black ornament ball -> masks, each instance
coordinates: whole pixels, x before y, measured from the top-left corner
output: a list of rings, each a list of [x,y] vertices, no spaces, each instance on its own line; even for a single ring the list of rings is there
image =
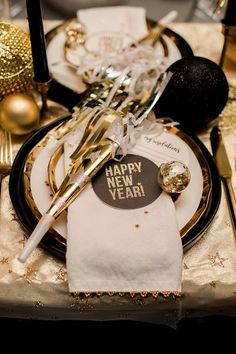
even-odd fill
[[[208,123],[219,115],[225,106],[228,98],[228,83],[225,74],[219,66],[211,60],[201,57],[194,56],[181,59],[172,64],[167,70],[173,73],[171,79],[162,95],[154,108],[157,117],[170,117],[174,120],[180,122],[182,126],[193,131],[199,130],[207,126]]]

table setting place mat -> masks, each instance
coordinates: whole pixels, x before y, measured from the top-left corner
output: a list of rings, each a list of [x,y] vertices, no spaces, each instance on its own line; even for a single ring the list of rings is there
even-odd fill
[[[58,308],[65,317],[70,318],[76,313],[82,318],[100,318],[95,309],[110,309],[112,313],[111,319],[119,317],[112,304],[119,306],[119,311],[124,310],[127,314],[127,318],[134,318],[132,310],[143,312],[149,309],[150,300],[143,298],[134,302],[126,297],[112,296],[114,303],[110,303],[109,296],[73,300],[69,295],[67,281],[67,270],[64,263],[39,247],[35,251],[27,263],[23,264],[16,260],[28,237],[18,220],[10,199],[8,189],[9,177],[3,180],[1,195],[1,211],[0,222],[1,234],[0,261],[1,287],[2,291],[0,295],[4,313],[13,301],[17,305],[14,309],[15,313],[20,313],[22,306],[28,308],[28,311],[36,311],[44,318],[51,318],[52,314],[46,314],[47,308]],[[236,248],[225,197],[223,193],[219,210],[214,220],[196,244],[184,253],[183,262],[182,282],[184,294],[182,301],[182,312],[177,316],[185,316],[191,308],[204,309],[210,313],[213,309],[226,301],[233,304],[236,284],[235,274],[236,268]],[[230,152],[231,162],[234,157],[234,132],[228,136],[228,142],[231,147]],[[108,319],[106,315],[100,313],[102,319]],[[154,305],[151,301],[152,310]],[[227,283],[227,293],[225,288]],[[171,308],[170,303],[167,308]]]

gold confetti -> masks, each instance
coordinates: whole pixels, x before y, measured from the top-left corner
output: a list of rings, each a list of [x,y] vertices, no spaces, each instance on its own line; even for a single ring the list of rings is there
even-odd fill
[[[213,257],[213,255],[209,255],[208,258],[210,260],[211,264],[212,267],[217,266],[224,268],[224,262],[228,259],[226,258],[220,257],[220,255],[218,251]]]
[[[44,305],[42,301],[38,300],[34,302],[34,307],[43,307]]]
[[[28,266],[26,269],[26,271],[23,275],[22,278],[24,278],[29,284],[33,281],[32,280],[36,278],[36,271],[32,268]]]
[[[14,221],[18,222],[18,218],[14,212],[13,210],[10,214],[12,218],[11,217],[11,221],[13,221],[14,223]]]
[[[144,211],[144,214],[148,214],[150,212],[148,211]]]
[[[139,297],[140,298],[133,298],[132,301],[135,305],[141,306],[145,305],[145,300],[144,299]]]
[[[79,312],[87,311],[88,310],[92,310],[94,307],[94,305],[90,304],[90,303],[89,299],[77,298],[76,298],[74,302],[69,306],[70,308],[75,310]]]
[[[216,288],[216,282],[214,281],[210,282],[209,284],[211,287]]]
[[[27,236],[24,232],[23,237],[22,239],[18,241],[18,243],[23,245],[24,246],[27,239]]]
[[[0,263],[5,264],[9,263],[9,257],[2,257],[0,261]]]
[[[141,226],[139,224],[135,224],[135,228],[139,228]]]
[[[56,280],[61,280],[65,281],[65,280],[67,273],[62,266],[55,274],[57,276]]]
[[[24,245],[25,243],[25,239],[22,239],[17,242]]]

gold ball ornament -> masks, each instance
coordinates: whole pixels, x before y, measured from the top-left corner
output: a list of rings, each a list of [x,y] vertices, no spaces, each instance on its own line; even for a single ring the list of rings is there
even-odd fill
[[[32,97],[28,95],[20,93],[15,93],[5,97],[0,103],[0,125],[5,129],[13,134],[18,135],[24,135],[29,133],[37,128],[39,124],[40,116],[40,111],[37,105]]]
[[[33,69],[30,38],[29,35],[20,28],[12,23],[4,22],[0,22],[0,100],[5,96],[15,92],[25,92],[31,89],[33,85]]]
[[[170,194],[180,193],[186,189],[189,184],[191,177],[190,172],[187,166],[184,164],[178,161],[169,161],[171,162],[161,164],[159,170],[158,180],[161,187],[164,191]]]

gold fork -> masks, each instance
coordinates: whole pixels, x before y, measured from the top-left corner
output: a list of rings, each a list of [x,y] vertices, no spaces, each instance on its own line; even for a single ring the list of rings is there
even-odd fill
[[[0,131],[0,193],[1,191],[1,186],[2,178],[6,176],[10,173],[13,161],[13,153],[12,144],[11,133],[5,130],[1,130],[3,131]]]

